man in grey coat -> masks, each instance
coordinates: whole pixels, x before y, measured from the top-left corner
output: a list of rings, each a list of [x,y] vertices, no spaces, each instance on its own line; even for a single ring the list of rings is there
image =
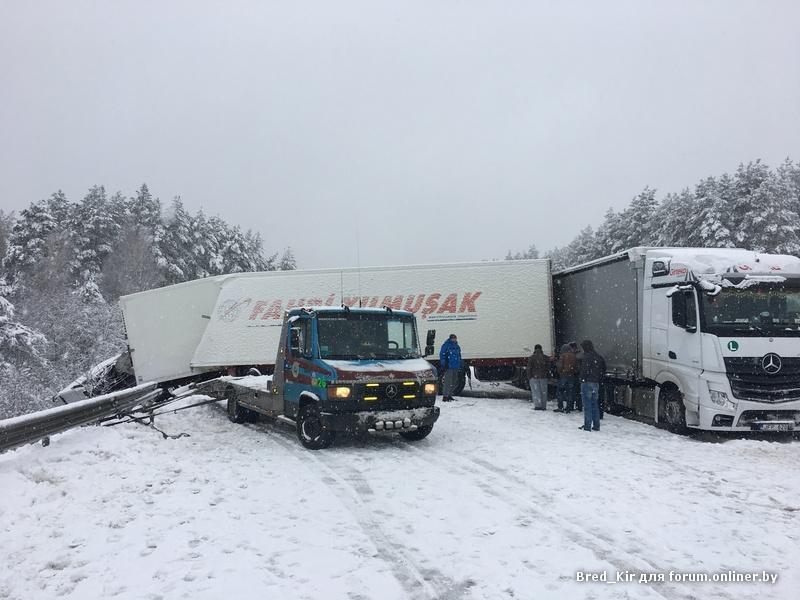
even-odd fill
[[[532,401],[534,405],[534,410],[546,410],[549,370],[550,359],[543,352],[541,344],[536,344],[533,353],[528,360],[526,371],[530,386]]]

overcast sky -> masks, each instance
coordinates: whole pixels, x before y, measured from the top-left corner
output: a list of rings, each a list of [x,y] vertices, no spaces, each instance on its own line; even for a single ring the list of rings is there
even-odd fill
[[[660,196],[760,157],[773,167],[786,157],[800,158],[800,1],[594,1],[582,2],[438,1],[168,2],[0,1],[0,209],[18,210],[60,188],[76,201],[95,183],[129,195],[144,181],[166,205],[177,194],[193,212],[199,208],[263,233],[268,251],[292,245],[302,268],[356,265],[358,232],[361,265],[462,261],[498,258],[534,243],[542,250],[569,242],[586,224],[597,225],[608,207],[623,208],[646,184],[658,188]]]

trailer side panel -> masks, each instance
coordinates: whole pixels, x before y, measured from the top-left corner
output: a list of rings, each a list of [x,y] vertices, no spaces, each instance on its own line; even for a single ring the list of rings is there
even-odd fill
[[[641,278],[635,262],[630,261],[627,255],[620,255],[605,263],[595,264],[585,269],[571,271],[554,275],[554,308],[556,324],[556,341],[559,346],[572,341],[591,340],[600,354],[605,358],[608,371],[623,379],[639,379],[642,354],[641,339],[642,307]]]

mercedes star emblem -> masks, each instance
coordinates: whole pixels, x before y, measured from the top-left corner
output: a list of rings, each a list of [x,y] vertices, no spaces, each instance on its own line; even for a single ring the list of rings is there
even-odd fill
[[[392,384],[391,384],[386,387],[386,396],[390,398],[394,398],[397,394],[397,389],[396,385]]]
[[[762,368],[767,374],[771,375],[775,375],[780,371],[782,367],[782,363],[781,359],[777,354],[773,353],[768,353],[762,358],[761,363]]]

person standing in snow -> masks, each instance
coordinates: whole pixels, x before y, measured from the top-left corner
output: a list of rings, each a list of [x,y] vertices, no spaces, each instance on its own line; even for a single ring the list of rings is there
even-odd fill
[[[589,339],[580,343],[583,350],[580,366],[581,393],[584,413],[584,425],[580,428],[586,431],[599,431],[600,425],[599,402],[599,389],[606,372],[606,365],[604,359],[595,350],[593,344]]]
[[[570,351],[575,355],[576,365],[576,374],[573,389],[573,400],[576,411],[582,412],[583,406],[581,396],[580,383],[578,375],[580,368],[580,361],[582,354],[578,344],[574,341],[569,343]]]
[[[574,352],[570,348],[569,344],[564,344],[561,349],[556,365],[558,373],[558,407],[557,412],[571,413],[574,408],[575,401],[574,390],[577,382],[578,368],[577,358]]]
[[[541,344],[536,344],[533,353],[528,360],[526,371],[530,386],[532,401],[534,405],[534,410],[546,410],[547,394],[547,388],[549,372],[550,359],[543,352]]]
[[[451,334],[441,347],[439,355],[439,361],[440,369],[443,371],[442,388],[443,401],[453,401],[453,392],[457,384],[459,373],[462,367],[461,351],[456,334]]]

